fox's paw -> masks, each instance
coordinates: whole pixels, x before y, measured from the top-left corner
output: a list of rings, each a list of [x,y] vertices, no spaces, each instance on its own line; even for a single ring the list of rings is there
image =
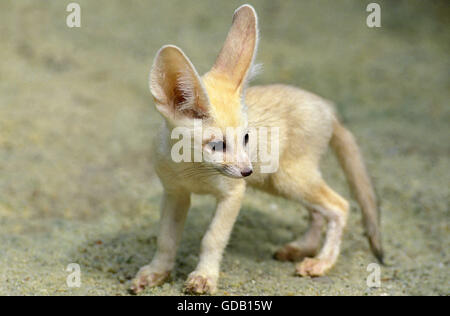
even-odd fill
[[[298,261],[304,258],[314,256],[316,253],[316,249],[314,249],[310,247],[300,247],[290,244],[286,244],[275,252],[274,257],[276,260],[283,261]]]
[[[132,282],[130,289],[133,293],[137,294],[143,290],[147,287],[154,287],[162,284],[168,279],[170,275],[170,271],[162,272],[156,272],[149,266],[145,266],[140,269],[135,278]]]
[[[205,275],[200,274],[194,271],[189,276],[185,284],[185,288],[184,289],[186,293],[195,294],[212,294],[216,291],[217,287],[217,278]]]
[[[331,267],[331,265],[328,261],[315,258],[305,258],[302,262],[298,263],[296,267],[297,274],[301,276],[309,276],[314,277],[323,276]]]

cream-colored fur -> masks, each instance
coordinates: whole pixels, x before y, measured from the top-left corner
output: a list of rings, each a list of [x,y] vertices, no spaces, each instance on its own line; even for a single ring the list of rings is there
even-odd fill
[[[165,190],[161,212],[160,230],[156,254],[151,263],[140,270],[133,282],[132,288],[136,293],[147,287],[159,285],[166,280],[174,266],[176,251],[190,203],[190,194],[211,194],[217,198],[217,209],[212,222],[202,241],[199,263],[186,282],[185,291],[192,293],[214,293],[217,288],[220,262],[234,223],[239,212],[247,185],[302,203],[311,213],[311,227],[304,236],[282,247],[274,256],[279,259],[297,261],[296,271],[301,276],[321,276],[336,263],[339,252],[341,239],[348,215],[348,202],[328,187],[320,175],[319,163],[331,140],[358,200],[361,204],[372,247],[376,254],[382,256],[374,193],[358,149],[350,133],[339,123],[331,103],[313,94],[291,86],[276,85],[245,87],[255,55],[258,40],[257,19],[254,9],[247,4],[235,11],[232,26],[222,49],[211,71],[200,77],[191,63],[181,50],[174,46],[165,46],[158,53],[151,71],[150,86],[157,108],[165,119],[165,124],[155,139],[155,166]],[[263,127],[279,127],[279,169],[272,173],[262,173],[260,163],[250,161],[244,144],[232,145],[229,139],[224,153],[226,160],[221,163],[191,162],[174,162],[171,157],[171,149],[176,140],[171,139],[171,132],[175,127],[182,126],[196,132],[195,122],[200,121],[207,127],[214,127],[224,131],[228,127],[240,127],[244,129]],[[199,145],[207,155],[213,155],[215,150],[210,144],[226,140],[215,135],[208,135]],[[323,226],[326,219],[327,227],[323,247],[319,250]],[[243,137],[237,133],[232,137]]]

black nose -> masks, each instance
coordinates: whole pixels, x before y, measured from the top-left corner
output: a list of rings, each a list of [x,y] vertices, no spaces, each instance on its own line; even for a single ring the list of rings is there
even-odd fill
[[[251,169],[243,169],[245,170],[241,171],[241,175],[244,177],[250,176],[252,174],[253,170]]]

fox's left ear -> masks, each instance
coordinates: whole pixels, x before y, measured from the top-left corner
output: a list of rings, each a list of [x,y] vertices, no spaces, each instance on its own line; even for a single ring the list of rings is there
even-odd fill
[[[154,99],[157,110],[165,117],[170,120],[181,118],[202,119],[208,117],[208,108],[209,102],[206,92],[203,87],[202,82],[196,70],[185,54],[178,47],[171,45],[166,45],[159,50],[150,73],[150,89]]]
[[[258,39],[258,25],[256,12],[252,6],[247,4],[240,7],[235,11],[231,28],[228,34],[224,45],[218,56],[214,65],[211,71],[224,74],[230,79],[237,89],[242,90],[245,85],[247,77],[252,66],[256,51]]]

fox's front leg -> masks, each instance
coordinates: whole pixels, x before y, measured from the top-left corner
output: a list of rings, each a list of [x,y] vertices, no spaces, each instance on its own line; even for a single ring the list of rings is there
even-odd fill
[[[179,192],[169,193],[165,192],[163,199],[161,210],[160,229],[157,244],[157,250],[151,263],[141,268],[132,283],[131,289],[135,294],[141,291],[146,287],[151,287],[159,285],[163,283],[167,280],[174,265],[177,247],[180,240],[186,217],[190,204],[190,194],[186,192]]]
[[[198,266],[189,276],[186,282],[185,287],[186,292],[197,294],[211,294],[215,292],[217,288],[217,283],[219,275],[220,264],[224,250],[228,242],[231,231],[240,209],[245,190],[245,181],[236,181],[236,185],[228,192],[224,195],[218,198],[216,213],[208,230],[202,240],[201,251]]]

